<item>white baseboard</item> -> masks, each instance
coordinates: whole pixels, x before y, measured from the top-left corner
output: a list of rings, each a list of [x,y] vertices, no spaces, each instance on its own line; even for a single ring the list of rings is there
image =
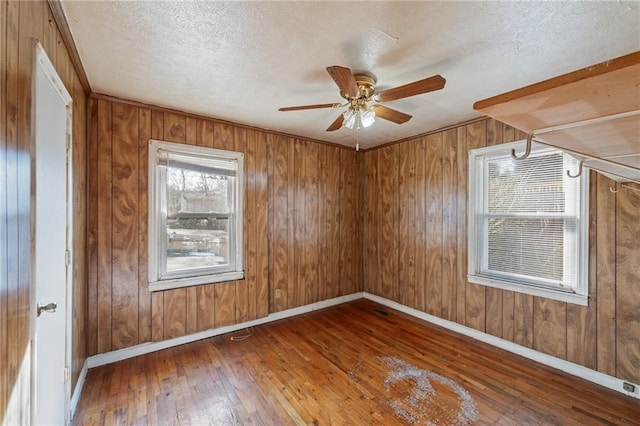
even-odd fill
[[[85,360],[72,395],[69,406],[70,414],[70,419],[73,420],[80,398],[82,392],[88,369],[88,364],[87,360]]]
[[[86,361],[75,389],[71,403],[73,414],[78,403],[87,369],[93,368],[164,349],[219,335],[224,334],[306,313],[363,298],[370,300],[420,319],[448,329],[458,333],[489,344],[589,381],[635,398],[640,400],[640,385],[634,384],[636,392],[630,392],[623,389],[623,380],[613,377],[565,360],[560,359],[454,322],[440,318],[381,297],[365,292],[360,292],[349,295],[331,299],[271,314],[265,317],[242,323],[201,332],[163,341],[146,343],[123,349],[89,357]]]
[[[509,341],[448,320],[443,319],[372,294],[364,292],[362,297],[420,319],[500,348],[562,371],[635,398],[640,400],[640,385],[634,384],[636,392],[630,392],[623,389],[623,380],[596,371],[574,363],[554,357]]]
[[[195,341],[232,332],[255,326],[298,315],[363,298],[363,292],[352,294],[314,303],[307,305],[271,314],[265,317],[242,323],[209,330],[189,335],[157,342],[149,342],[126,348],[93,356],[88,358],[86,363],[89,369],[149,353]]]

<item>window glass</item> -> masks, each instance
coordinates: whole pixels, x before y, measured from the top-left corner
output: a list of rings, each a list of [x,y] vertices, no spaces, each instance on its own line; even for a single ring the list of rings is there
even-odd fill
[[[576,178],[568,177],[566,170],[575,171],[579,162],[568,155],[550,148],[536,148],[527,159],[516,160],[511,157],[512,143],[470,151],[469,172],[469,204],[469,278],[471,282],[493,286],[580,303],[586,303],[586,286],[587,202],[586,198],[587,172]]]
[[[152,141],[150,145],[150,165],[154,166],[150,173],[150,189],[155,196],[150,198],[150,282],[152,288],[170,288],[233,279],[242,275],[242,172],[242,154],[238,153],[157,141]]]

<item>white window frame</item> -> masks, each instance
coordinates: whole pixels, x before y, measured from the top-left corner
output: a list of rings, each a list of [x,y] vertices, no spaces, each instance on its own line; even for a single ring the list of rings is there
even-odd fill
[[[512,148],[521,153],[525,150],[526,141],[518,141],[510,143],[469,150],[468,219],[468,280],[472,283],[483,285],[585,306],[588,306],[588,279],[589,191],[588,169],[584,169],[581,175],[575,179],[580,179],[580,202],[576,209],[578,238],[574,250],[564,250],[564,264],[567,265],[568,256],[574,255],[576,281],[572,287],[564,289],[549,287],[524,280],[512,280],[505,276],[492,275],[490,271],[484,269],[482,265],[487,263],[488,243],[481,250],[477,244],[480,237],[476,224],[476,217],[487,205],[488,190],[486,182],[487,178],[484,161],[488,159],[510,156]],[[534,144],[530,155],[544,155],[559,151],[543,145]],[[482,198],[485,202],[477,203],[477,195],[479,191],[483,194]],[[489,238],[482,238],[486,243]],[[570,171],[575,174],[575,169]]]
[[[149,291],[155,291],[243,279],[244,275],[243,259],[244,255],[243,226],[244,196],[244,178],[243,153],[149,139],[148,168],[149,172],[148,195],[148,249]],[[236,257],[234,264],[223,268],[194,269],[175,273],[166,273],[166,244],[165,240],[167,211],[165,197],[166,175],[161,164],[161,153],[166,153],[191,157],[195,164],[199,163],[206,166],[207,161],[223,160],[236,162],[237,166],[229,226],[229,248],[231,255]]]

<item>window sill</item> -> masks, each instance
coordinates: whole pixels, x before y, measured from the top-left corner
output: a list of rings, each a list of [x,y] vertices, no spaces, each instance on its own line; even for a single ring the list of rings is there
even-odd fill
[[[182,278],[168,279],[156,281],[149,281],[149,291],[153,292],[199,285],[209,284],[239,280],[244,279],[244,271],[240,271],[238,272],[229,272],[212,275]]]
[[[584,306],[588,306],[588,295],[584,295],[560,291],[539,287],[525,285],[476,275],[468,275],[469,282],[490,287],[503,289],[545,298]]]

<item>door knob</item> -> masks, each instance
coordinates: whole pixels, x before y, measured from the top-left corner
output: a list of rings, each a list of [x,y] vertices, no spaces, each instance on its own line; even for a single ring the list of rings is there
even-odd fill
[[[46,305],[41,305],[39,302],[37,305],[37,316],[39,317],[43,312],[52,313],[56,312],[57,304],[52,302]]]

